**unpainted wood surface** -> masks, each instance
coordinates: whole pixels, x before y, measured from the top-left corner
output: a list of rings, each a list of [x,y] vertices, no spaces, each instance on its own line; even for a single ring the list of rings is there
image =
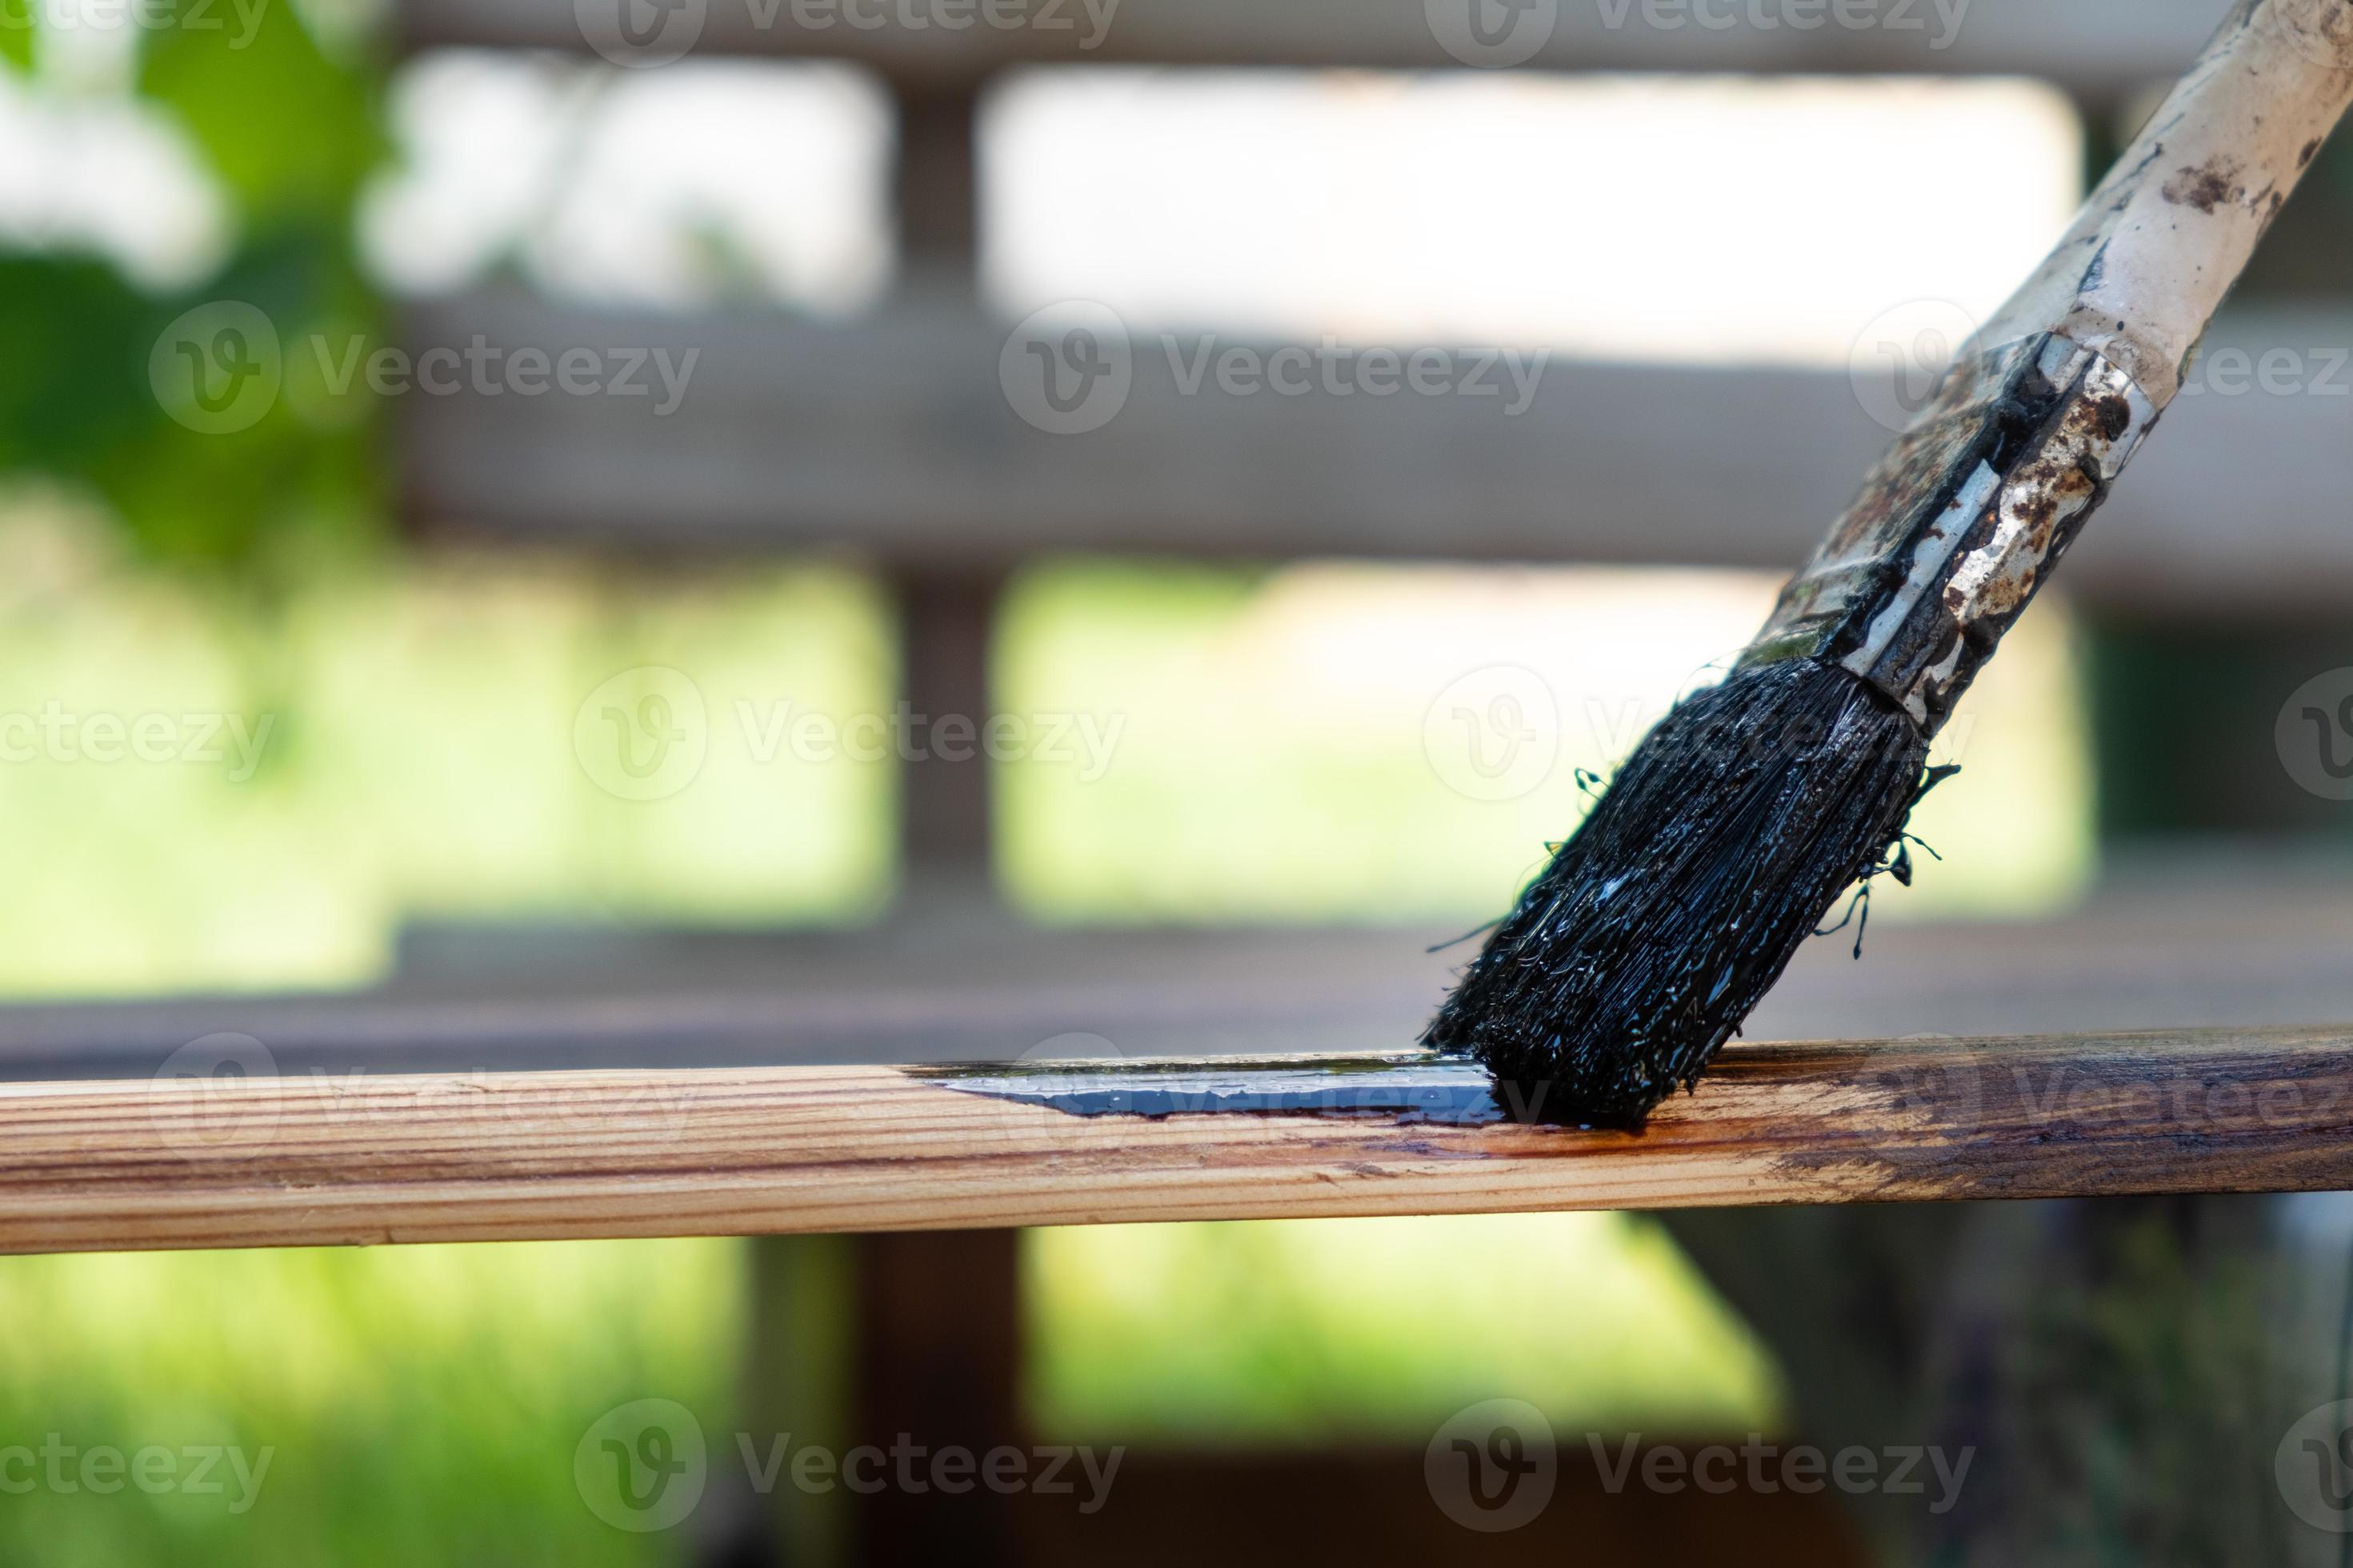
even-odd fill
[[[946,1087],[938,1069],[878,1067],[286,1079],[210,1077],[0,1086],[0,1250],[23,1251],[956,1228],[1080,1223],[2348,1188],[2353,1178],[2353,1029],[1736,1047],[1695,1097],[1671,1104],[1642,1134],[1421,1121],[1384,1111],[1086,1117]],[[1323,1062],[1342,1106],[1378,1098],[1378,1066]]]

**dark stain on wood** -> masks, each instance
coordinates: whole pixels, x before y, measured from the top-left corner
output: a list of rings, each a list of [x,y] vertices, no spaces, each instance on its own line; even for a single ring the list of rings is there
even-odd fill
[[[2317,1030],[2242,1036],[2158,1034],[2076,1038],[1743,1046],[1727,1050],[1698,1091],[1665,1104],[1641,1131],[1535,1127],[1504,1116],[1476,1068],[1407,1057],[1323,1063],[1124,1064],[921,1072],[925,1082],[1090,1117],[1300,1119],[1360,1128],[1368,1117],[1428,1132],[1377,1142],[1385,1156],[1525,1161],[1755,1157],[1777,1185],[1852,1200],[1899,1201],[2047,1196],[2114,1192],[2250,1192],[2353,1186],[2353,1061],[2337,1032]]]
[[[2063,1195],[2089,1192],[2243,1192],[2287,1190],[2353,1178],[2353,1063],[2336,1051],[2282,1054],[2239,1048],[2238,1042],[2154,1036],[2116,1037],[2080,1051],[2055,1051],[2031,1042],[1952,1042],[1884,1060],[1852,1079],[1861,1093],[1851,1136],[1827,1135],[1812,1146],[1778,1152],[1775,1167],[1791,1177],[1842,1173],[1869,1181],[1873,1195],[1894,1199]]]
[[[911,1070],[911,1074],[936,1086],[1082,1116],[1134,1116],[1155,1121],[1183,1115],[1293,1115],[1342,1118],[1384,1117],[1399,1124],[1486,1125],[1525,1118],[1508,1115],[1487,1072],[1475,1064],[1421,1052],[1392,1057],[1289,1061],[1257,1059],[1183,1063],[1061,1062]]]

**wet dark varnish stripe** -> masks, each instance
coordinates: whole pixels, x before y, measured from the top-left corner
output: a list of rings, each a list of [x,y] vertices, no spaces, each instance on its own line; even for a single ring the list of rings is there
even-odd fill
[[[1485,1126],[1513,1120],[1497,1101],[1490,1075],[1477,1064],[1422,1052],[1348,1058],[1239,1059],[1233,1062],[1060,1062],[906,1069],[909,1076],[932,1086],[1086,1117],[1133,1116],[1156,1120],[1183,1115],[1263,1115],[1390,1120],[1398,1124]]]

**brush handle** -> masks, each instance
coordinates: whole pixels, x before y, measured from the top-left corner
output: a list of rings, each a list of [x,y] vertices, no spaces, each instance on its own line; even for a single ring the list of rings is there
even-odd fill
[[[2210,46],[2093,196],[2055,251],[1993,320],[1973,335],[1932,400],[1882,460],[1812,560],[1786,587],[1772,618],[1742,660],[1748,668],[1799,657],[1841,665],[1905,709],[1924,734],[1934,735],[2070,546],[2179,386],[2195,345],[2281,206],[2353,98],[2353,0],[2240,0]]]
[[[2177,395],[2193,349],[2272,221],[2353,99],[2353,6],[2345,0],[2241,0],[2201,56],[2092,195],[2064,238],[2038,271],[1978,334],[1977,342],[1992,347],[2052,331],[2097,353],[2130,378],[2155,410],[2162,410]]]

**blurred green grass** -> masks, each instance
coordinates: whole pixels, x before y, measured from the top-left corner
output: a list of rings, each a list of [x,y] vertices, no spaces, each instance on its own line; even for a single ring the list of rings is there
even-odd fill
[[[574,1449],[606,1412],[640,1398],[676,1400],[703,1425],[715,1477],[733,1460],[748,1243],[680,1241],[7,1258],[0,1270],[0,1450],[64,1443],[69,1490],[42,1481],[0,1499],[0,1563],[92,1568],[134,1563],[650,1565],[686,1562],[694,1531],[629,1534],[600,1521],[575,1489]],[[1780,1394],[1768,1360],[1652,1224],[1623,1215],[1574,1215],[1124,1227],[1032,1233],[1025,1255],[1031,1413],[1044,1441],[1244,1446],[1324,1443],[1416,1446],[1461,1405],[1504,1394],[1534,1402],[1567,1429],[1683,1434],[1772,1430]],[[220,1493],[90,1491],[78,1481],[81,1453],[237,1447],[260,1476],[247,1510],[228,1466]],[[0,1468],[0,1479],[30,1476],[23,1462]]]
[[[631,1567],[684,1562],[682,1537],[624,1534],[593,1517],[574,1488],[574,1447],[607,1409],[650,1394],[680,1401],[715,1432],[731,1420],[731,1363],[742,1326],[741,1255],[733,1243],[691,1241],[8,1258],[0,1269],[0,1447],[40,1447],[52,1433],[75,1449],[237,1446],[260,1479],[243,1514],[235,1480],[221,1493],[146,1492],[132,1485],[101,1496],[79,1485],[78,1458],[62,1462],[71,1492],[42,1482],[0,1500],[0,1562],[52,1568],[123,1568],[127,1564],[336,1564],[343,1568],[440,1563]]]
[[[382,973],[402,921],[429,914],[744,924],[848,920],[871,910],[889,886],[895,805],[888,770],[846,758],[819,767],[752,755],[735,706],[784,703],[848,713],[881,704],[892,679],[887,621],[870,585],[845,572],[776,567],[729,576],[645,581],[553,560],[452,557],[322,573],[300,592],[267,600],[126,564],[103,552],[101,533],[49,507],[24,506],[0,526],[0,716],[169,720],[175,735],[212,715],[231,715],[260,745],[259,768],[241,779],[233,744],[217,762],[90,761],[16,731],[17,758],[0,765],[0,845],[27,896],[0,907],[0,996],[352,984]],[[646,664],[691,669],[712,720],[710,754],[689,793],[667,803],[624,800],[599,789],[575,752],[575,719],[586,698],[612,674]]]
[[[1060,1440],[1107,1443],[1149,1436],[1199,1445],[1421,1444],[1451,1413],[1501,1395],[1529,1401],[1567,1429],[1680,1435],[1774,1430],[1782,1404],[1777,1372],[1765,1352],[1654,1222],[1630,1215],[1574,1214],[1181,1225],[1039,1232],[1030,1238],[1026,1271],[1034,1323],[1030,1380],[1038,1419]]]

